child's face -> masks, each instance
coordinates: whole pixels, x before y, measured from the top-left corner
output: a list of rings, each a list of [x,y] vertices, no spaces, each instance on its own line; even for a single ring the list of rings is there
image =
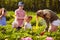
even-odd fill
[[[43,12],[44,11],[40,10],[38,11],[37,12],[37,16],[42,17],[43,17]]]
[[[49,12],[47,15],[46,13],[46,16],[49,20],[51,17],[49,16],[51,16]]]
[[[19,9],[23,9],[25,7],[23,6],[19,6]]]
[[[30,22],[32,18],[27,18],[27,20],[25,21]]]
[[[40,17],[43,17],[43,14],[41,12]]]

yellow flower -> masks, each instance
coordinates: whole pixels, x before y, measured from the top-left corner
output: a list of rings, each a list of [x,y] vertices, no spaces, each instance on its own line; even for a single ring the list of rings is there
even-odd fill
[[[12,16],[15,18],[15,15]]]
[[[7,40],[9,39],[4,39]]]
[[[36,31],[40,28],[39,27],[33,26],[33,32],[38,32]]]

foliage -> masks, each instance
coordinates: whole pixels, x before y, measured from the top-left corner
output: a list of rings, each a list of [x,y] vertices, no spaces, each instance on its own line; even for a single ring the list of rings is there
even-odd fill
[[[26,8],[24,8],[25,10],[36,11],[40,9],[48,9],[46,8],[53,10],[54,11],[58,11],[56,12],[60,11],[60,1],[58,0],[0,0],[0,5],[4,7],[8,10],[14,10],[18,7],[18,3],[19,1],[23,1],[25,5],[24,7]]]
[[[38,19],[39,23],[40,24],[42,25],[39,25],[36,29],[36,19],[35,21],[36,17],[35,12],[27,12],[27,14],[33,16],[33,19],[31,20],[31,24],[33,24],[32,30],[29,29],[25,30],[24,31],[24,27],[21,29],[17,31],[16,28],[12,28],[12,23],[14,19],[14,15],[13,17],[14,13],[14,12],[11,11],[7,13],[7,18],[8,16],[7,21],[7,25],[5,26],[0,26],[0,40],[20,40],[22,38],[26,37],[30,37],[34,40],[45,40],[45,38],[49,36],[54,38],[54,40],[60,40],[60,26],[58,30],[58,31],[53,33],[49,32],[47,32],[42,36],[39,34],[44,30],[45,26],[45,23],[41,22],[42,19],[40,17],[40,22]],[[60,16],[59,13],[58,16]],[[44,19],[43,21],[45,22]],[[31,13],[32,13],[32,14],[31,15]],[[9,19],[9,20],[8,21],[8,19]]]

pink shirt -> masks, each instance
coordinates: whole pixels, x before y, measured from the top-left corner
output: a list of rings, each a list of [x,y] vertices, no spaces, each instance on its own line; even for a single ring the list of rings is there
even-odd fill
[[[25,12],[24,10],[20,10],[19,9],[15,10],[15,12],[16,18],[15,18],[18,24],[18,26],[22,27],[22,26],[24,22]],[[21,18],[23,19],[18,19]]]

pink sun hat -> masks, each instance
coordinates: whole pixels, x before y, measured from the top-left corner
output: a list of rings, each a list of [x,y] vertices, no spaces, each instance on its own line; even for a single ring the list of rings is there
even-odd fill
[[[51,37],[47,37],[46,40],[55,40]]]

